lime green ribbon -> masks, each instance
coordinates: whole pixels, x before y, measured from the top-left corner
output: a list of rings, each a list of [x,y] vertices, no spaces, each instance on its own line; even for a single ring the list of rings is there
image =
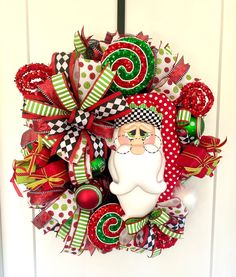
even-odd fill
[[[78,249],[80,253],[82,253],[84,249],[82,248],[87,232],[87,228],[89,220],[91,213],[91,211],[84,209],[80,209],[78,208],[75,212],[72,217],[71,217],[63,224],[62,224],[60,229],[59,230],[57,235],[65,241],[65,246],[73,247]]]
[[[190,122],[191,116],[191,112],[185,109],[180,109],[177,114],[177,117],[176,122],[178,126],[183,126],[181,127],[188,125]]]
[[[153,210],[150,214],[145,217],[141,218],[131,218],[127,220],[126,219],[125,225],[126,223],[126,228],[129,234],[134,234],[138,232],[148,223],[155,225],[165,234],[172,238],[176,238],[178,239],[182,237],[182,235],[178,233],[176,233],[165,227],[165,224],[169,221],[170,217],[166,212],[161,209]]]

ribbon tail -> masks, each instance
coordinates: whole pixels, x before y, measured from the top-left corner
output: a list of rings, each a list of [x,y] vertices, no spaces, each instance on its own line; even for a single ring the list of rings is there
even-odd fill
[[[190,67],[190,65],[189,64],[185,64],[184,61],[184,57],[181,57],[181,58],[178,63],[177,63],[172,71],[169,76],[169,77],[176,85],[179,82],[188,71]]]
[[[188,173],[192,175],[198,175],[201,171],[203,168],[203,167],[194,168],[190,167],[184,167],[184,170]]]
[[[76,164],[74,164],[70,163],[71,167],[70,173],[70,177],[72,181],[72,183],[76,182],[76,184],[81,184],[87,181],[88,180],[86,172],[88,171],[86,169],[85,154],[82,154],[78,163]],[[72,173],[73,171],[73,175]]]
[[[77,56],[79,56],[81,53],[82,55],[85,54],[86,50],[86,46],[79,32],[77,31],[74,35],[74,44]],[[83,30],[82,31],[83,33]]]
[[[151,256],[147,256],[150,258],[153,258],[159,255],[160,255],[162,250],[159,248],[154,248],[152,251],[152,252]]]
[[[182,236],[182,234],[176,233],[172,231],[165,227],[166,226],[160,225],[162,226],[158,226],[158,227],[164,234],[170,236],[168,237],[180,239]]]
[[[87,210],[83,210],[77,209],[74,214],[72,219],[71,217],[63,224],[58,232],[58,236],[61,238],[65,241],[65,245],[63,250],[61,251],[68,252],[69,247],[70,248],[76,248],[79,255],[83,252],[83,251],[82,247],[87,233],[87,227],[91,212]]]
[[[78,225],[74,234],[74,237],[72,241],[71,246],[76,248],[80,250],[83,245],[87,232],[87,227],[89,220],[91,212],[92,211],[82,209],[80,212],[78,220]]]
[[[13,186],[16,192],[19,197],[23,197],[23,195],[19,189],[15,180],[15,173],[14,173],[11,179],[10,178],[10,182],[14,185]]]

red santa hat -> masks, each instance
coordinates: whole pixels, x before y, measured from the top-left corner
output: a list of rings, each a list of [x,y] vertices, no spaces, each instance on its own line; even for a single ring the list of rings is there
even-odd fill
[[[116,128],[128,123],[136,121],[141,121],[152,124],[156,127],[161,130],[161,134],[163,143],[163,151],[165,158],[166,162],[165,164],[164,179],[167,184],[167,190],[160,195],[159,201],[164,201],[169,199],[173,197],[173,193],[174,189],[178,184],[180,173],[176,163],[177,158],[180,152],[180,146],[176,132],[176,108],[173,103],[169,100],[167,96],[163,94],[158,93],[154,92],[149,93],[139,94],[127,97],[126,100],[133,112],[115,121]]]

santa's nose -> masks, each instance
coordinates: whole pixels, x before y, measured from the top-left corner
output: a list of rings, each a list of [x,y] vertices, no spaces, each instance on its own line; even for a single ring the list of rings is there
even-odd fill
[[[131,153],[132,153],[136,155],[140,155],[144,153],[145,151],[143,143],[143,140],[139,137],[135,138],[134,138],[131,143]]]

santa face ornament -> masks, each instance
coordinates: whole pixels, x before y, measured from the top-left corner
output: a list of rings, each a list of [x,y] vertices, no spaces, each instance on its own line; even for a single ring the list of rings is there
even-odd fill
[[[152,211],[156,204],[161,193],[164,192],[167,186],[163,179],[165,161],[162,150],[162,141],[160,131],[154,125],[140,121],[137,121],[125,124],[115,130],[113,139],[115,146],[115,150],[112,150],[109,162],[109,168],[113,181],[110,185],[110,191],[117,196],[121,206],[125,213],[124,219],[127,219],[131,217],[143,217]]]

